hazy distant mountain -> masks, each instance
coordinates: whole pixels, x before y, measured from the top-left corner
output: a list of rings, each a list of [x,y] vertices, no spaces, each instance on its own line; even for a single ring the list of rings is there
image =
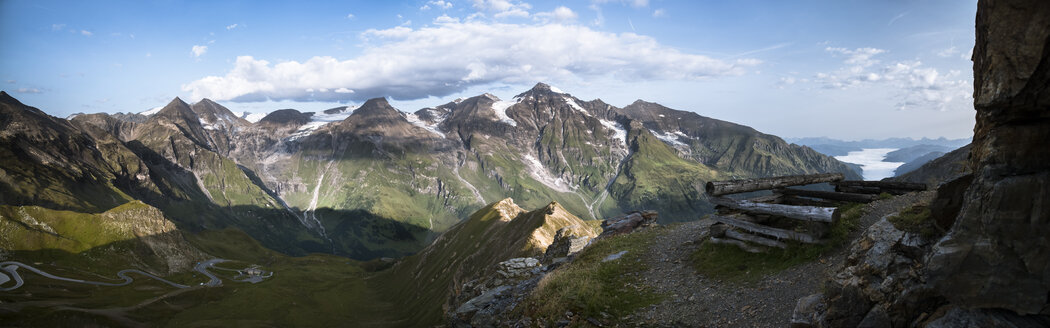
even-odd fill
[[[903,148],[924,145],[941,146],[950,149],[955,149],[970,143],[970,138],[951,139],[947,139],[943,137],[935,139],[924,138],[920,139],[904,138],[891,138],[879,140],[869,139],[857,141],[848,141],[833,139],[825,137],[806,137],[802,138],[784,138],[788,142],[799,145],[809,146],[825,154],[835,156],[846,155],[840,154],[843,150],[852,151],[859,150],[865,148]]]
[[[954,148],[945,146],[922,144],[924,145],[919,145],[902,148],[888,153],[883,160],[885,162],[911,162],[930,153],[938,153],[943,154],[952,151],[958,147]]]
[[[934,158],[914,168],[908,163],[899,168],[895,176],[890,180],[899,181],[925,183],[932,188],[949,179],[971,172],[969,160],[971,145],[966,145],[942,155]],[[922,158],[915,160],[921,162]],[[904,168],[907,170],[900,170]]]

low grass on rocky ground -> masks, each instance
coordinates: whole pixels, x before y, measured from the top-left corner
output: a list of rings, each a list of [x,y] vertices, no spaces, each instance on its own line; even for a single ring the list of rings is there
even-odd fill
[[[811,261],[816,260],[823,255],[828,254],[848,243],[850,232],[856,229],[859,219],[864,213],[865,204],[850,204],[840,207],[840,218],[832,226],[823,244],[807,244],[795,242],[788,242],[789,247],[785,249],[772,248],[763,253],[750,253],[731,245],[704,243],[691,257],[694,267],[698,273],[717,280],[742,283],[749,283],[759,280],[765,275],[772,274],[797,265]]]
[[[565,318],[566,311],[572,311],[578,320],[595,319],[603,322],[632,313],[636,310],[659,302],[664,297],[641,285],[641,276],[648,268],[642,256],[647,253],[654,236],[667,228],[663,227],[654,227],[644,231],[611,237],[599,240],[579,253],[573,262],[543,278],[524,306],[524,314],[538,320],[554,323]],[[604,261],[608,256],[626,251],[619,259]]]
[[[944,232],[937,227],[935,222],[931,217],[931,212],[929,208],[926,204],[917,204],[902,211],[896,215],[886,218],[898,229],[907,232],[919,234],[926,238],[931,238]]]

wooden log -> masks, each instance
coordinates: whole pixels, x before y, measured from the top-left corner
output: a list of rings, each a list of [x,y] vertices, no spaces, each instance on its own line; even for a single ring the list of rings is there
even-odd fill
[[[854,193],[865,194],[870,194],[877,195],[882,193],[884,189],[874,187],[852,186],[835,186],[835,191],[838,192]]]
[[[832,185],[839,186],[862,187],[871,187],[883,189],[889,189],[913,191],[922,191],[927,190],[927,186],[922,183],[901,182],[889,181],[865,181],[847,180],[845,181],[837,181],[831,182]]]
[[[725,244],[737,246],[740,249],[750,253],[763,253],[766,251],[764,249],[751,245],[739,240],[719,238],[715,237],[708,238],[708,241],[717,244]]]
[[[798,206],[805,206],[828,207],[837,207],[839,204],[835,202],[821,199],[807,198],[793,196],[783,195],[779,204]]]
[[[784,195],[807,197],[849,202],[860,203],[869,203],[877,199],[877,196],[868,194],[855,193],[835,192],[808,190],[789,188],[781,188],[773,190],[776,193]]]
[[[787,244],[779,241],[763,237],[753,235],[732,230],[725,230],[725,237],[731,238],[744,241],[762,245],[771,247],[775,247],[783,249],[787,249]]]
[[[778,194],[770,194],[772,195],[760,196],[756,197],[747,199],[749,201],[759,203],[777,203],[780,199],[782,196]]]
[[[830,223],[834,221],[836,207],[797,206],[777,204],[756,203],[745,200],[736,200],[720,197],[716,197],[711,200],[714,204],[747,213],[761,214],[785,217],[798,220],[807,221],[825,222]]]
[[[818,239],[810,235],[794,231],[769,227],[728,217],[713,215],[710,217],[717,222],[720,222],[743,230],[780,239],[786,239],[799,241],[805,243],[816,244],[821,242]]]
[[[799,185],[803,185],[827,182],[840,181],[844,179],[843,173],[826,173],[824,174],[800,175],[763,178],[708,182],[705,189],[708,194],[714,196],[771,189]]]

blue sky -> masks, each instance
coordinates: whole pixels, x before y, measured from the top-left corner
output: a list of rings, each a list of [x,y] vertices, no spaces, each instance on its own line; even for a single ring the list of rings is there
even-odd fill
[[[641,99],[741,124],[784,137],[826,136],[843,139],[902,137],[970,137],[973,129],[971,50],[974,44],[975,0],[696,1],[612,0],[570,1],[456,0],[295,2],[235,1],[33,1],[3,0],[0,9],[0,88],[26,103],[61,118],[76,112],[138,112],[166,104],[175,95],[193,103],[206,96],[236,111],[265,112],[286,107],[312,111],[361,102],[370,97],[389,96],[396,107],[406,112],[488,92],[507,100],[541,80],[585,100],[599,98],[619,107]]]

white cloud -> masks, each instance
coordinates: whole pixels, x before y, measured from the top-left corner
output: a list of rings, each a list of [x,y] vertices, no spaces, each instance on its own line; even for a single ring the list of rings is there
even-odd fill
[[[355,15],[351,13],[347,14],[346,18],[349,19],[354,19],[355,17]]]
[[[80,30],[80,34],[86,36],[92,36],[93,34],[92,32],[85,30]]]
[[[940,57],[944,57],[945,58],[953,56],[959,53],[958,49],[954,46],[951,46],[951,47],[940,51],[936,54]]]
[[[483,12],[489,13],[495,18],[522,17],[526,18],[529,17],[530,4],[513,0],[473,0],[473,7]]]
[[[537,19],[546,22],[550,22],[567,23],[573,21],[579,16],[569,8],[563,6],[559,6],[554,10],[550,12],[542,12],[535,15]]]
[[[369,30],[361,34],[366,43],[360,56],[344,60],[326,56],[314,57],[302,62],[290,61],[275,63],[249,56],[238,56],[232,69],[222,76],[209,76],[183,85],[182,90],[192,93],[193,97],[220,100],[248,101],[289,99],[303,101],[362,100],[383,95],[405,100],[448,95],[474,86],[498,83],[531,84],[540,81],[552,82],[585,79],[614,79],[623,81],[688,80],[743,74],[747,68],[759,64],[755,59],[745,59],[729,62],[683,52],[660,44],[653,38],[632,33],[618,34],[596,31],[584,26],[556,24],[532,25],[472,21],[460,22],[448,17],[440,25],[415,29],[401,26],[382,30]],[[354,93],[328,92],[343,87]]]
[[[816,74],[814,81],[829,89],[846,89],[862,87],[889,87],[898,94],[897,108],[902,110],[918,108],[945,110],[955,107],[967,107],[972,100],[972,85],[965,79],[960,79],[961,71],[953,71],[943,74],[934,68],[926,67],[920,61],[898,62],[886,65],[877,65],[881,62],[871,58],[886,51],[880,49],[870,48],[847,49],[830,47],[825,49],[829,52],[848,55],[844,62],[845,66],[833,72]]]
[[[867,67],[878,63],[877,59],[872,61],[871,57],[886,52],[882,49],[872,48],[858,48],[853,50],[842,48],[827,47],[825,50],[829,52],[841,54],[848,56],[845,63],[851,65],[857,65],[863,67]]]
[[[52,24],[52,31],[59,31],[63,29],[66,25],[64,24]]]
[[[33,94],[38,94],[43,92],[39,89],[35,88],[19,88],[15,90],[16,93]]]
[[[231,30],[237,28],[238,26],[238,24],[234,23],[236,24],[232,24],[227,26],[226,27],[227,30]]]
[[[636,8],[643,8],[649,6],[649,0],[591,0],[591,6],[593,10],[593,8],[607,3],[618,2],[625,5],[629,5]]]
[[[434,19],[433,23],[437,25],[450,24],[454,23],[458,23],[461,21],[457,18],[454,18],[447,15],[443,15]]]
[[[195,57],[199,57],[206,53],[208,48],[208,46],[200,45],[194,45],[191,50],[191,54]]]
[[[657,9],[652,12],[652,16],[655,17],[659,18],[660,17],[664,17],[668,14],[666,14],[666,10],[661,8],[662,9]]]
[[[436,1],[429,1],[420,8],[422,10],[429,10],[431,5],[432,5],[436,8],[447,10],[453,7],[453,5],[451,2],[442,0],[438,0]]]

